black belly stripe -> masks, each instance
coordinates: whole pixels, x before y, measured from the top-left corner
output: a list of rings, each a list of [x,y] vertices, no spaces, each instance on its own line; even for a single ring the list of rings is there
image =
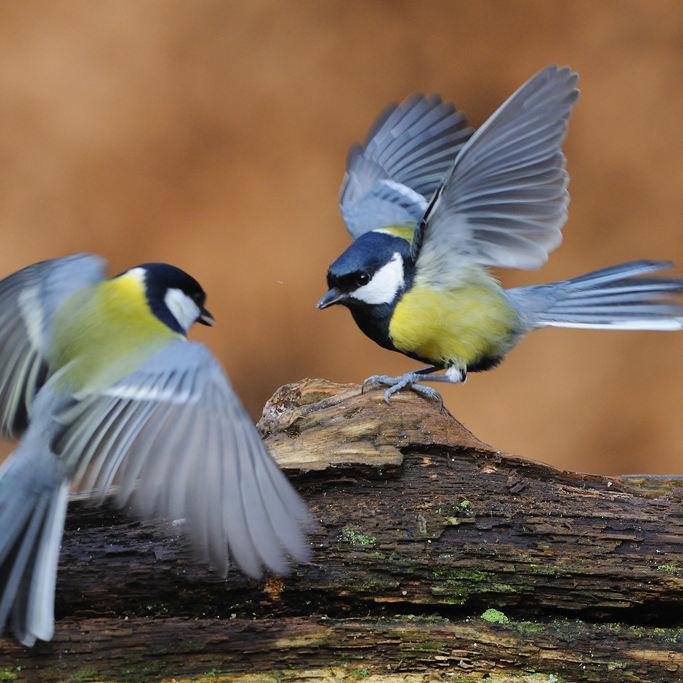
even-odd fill
[[[488,356],[480,359],[473,364],[470,364],[467,368],[467,372],[480,372],[489,370],[499,365],[505,357],[503,356]]]

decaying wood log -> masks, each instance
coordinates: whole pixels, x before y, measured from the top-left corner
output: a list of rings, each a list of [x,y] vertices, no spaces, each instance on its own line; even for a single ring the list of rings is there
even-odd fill
[[[479,441],[434,401],[403,391],[386,406],[381,391],[308,380],[282,388],[267,405],[259,426],[271,450],[311,506],[318,525],[310,536],[315,558],[286,577],[252,581],[233,571],[226,581],[192,560],[177,528],[141,524],[110,508],[94,509],[81,500],[71,503],[62,551],[56,607],[58,620],[54,641],[26,650],[7,637],[1,642],[0,677],[36,680],[232,679],[246,673],[266,672],[264,680],[294,680],[315,677],[385,680],[443,680],[538,681],[683,681],[683,481],[676,478],[595,476],[568,472],[493,450]]]

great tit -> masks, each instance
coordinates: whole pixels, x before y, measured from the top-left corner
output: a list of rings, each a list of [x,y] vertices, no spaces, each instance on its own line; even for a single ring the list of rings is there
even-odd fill
[[[354,242],[330,267],[327,276],[329,290],[317,305],[320,310],[337,303],[348,307],[361,330],[382,347],[399,352],[431,366],[399,377],[379,375],[366,379],[389,385],[384,400],[404,386],[441,399],[433,389],[416,383],[424,381],[465,382],[468,373],[494,368],[527,332],[547,326],[615,329],[680,330],[683,323],[683,305],[673,297],[683,290],[683,279],[675,277],[634,277],[671,268],[673,264],[662,261],[633,261],[561,282],[503,290],[485,267],[536,269],[561,242],[561,229],[567,217],[568,177],[561,149],[571,112],[578,98],[577,74],[553,64],[538,73],[517,90],[475,133],[467,127],[465,116],[436,96],[415,95],[386,109],[371,129],[363,146],[352,146],[340,194],[341,213]],[[444,375],[429,374],[445,368]]]
[[[81,254],[34,264],[0,281],[0,424],[5,437],[22,436],[17,448],[0,469],[0,632],[10,616],[14,634],[25,646],[53,637],[53,612],[57,565],[69,490],[74,486],[96,490],[99,504],[113,485],[118,486],[117,502],[142,518],[182,519],[195,553],[226,575],[230,556],[249,577],[260,577],[264,567],[277,573],[285,573],[291,560],[305,560],[310,553],[303,532],[310,520],[307,508],[265,448],[220,364],[203,344],[188,341],[186,334],[194,323],[213,324],[200,284],[180,269],[159,262],[141,265],[105,280],[105,262],[95,255]]]

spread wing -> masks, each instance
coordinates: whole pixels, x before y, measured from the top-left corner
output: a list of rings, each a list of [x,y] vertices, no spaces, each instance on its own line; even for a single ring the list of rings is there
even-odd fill
[[[458,156],[447,178],[435,195],[424,217],[413,245],[419,274],[429,279],[439,279],[459,259],[486,265],[514,268],[534,269],[546,262],[548,253],[558,246],[562,239],[560,230],[566,220],[569,197],[567,190],[568,178],[561,148],[572,109],[580,93],[575,87],[579,76],[566,67],[560,69],[553,64],[538,73],[513,94],[471,138]]]
[[[390,105],[377,120],[369,132],[364,145],[356,145],[351,148],[347,162],[347,168],[340,192],[341,212],[347,228],[354,239],[373,229],[412,221],[419,222],[428,206],[428,200],[440,184],[464,144],[472,133],[467,124],[465,115],[457,111],[451,103],[444,103],[438,95],[425,96],[417,93],[398,104]]]
[[[187,530],[196,552],[226,574],[228,565],[228,549],[237,564],[250,577],[260,577],[263,566],[279,574],[287,571],[288,556],[304,561],[310,553],[301,529],[310,522],[307,508],[265,448],[250,419],[230,385],[227,376],[209,350],[201,344],[178,340],[146,359],[137,370],[99,395],[76,396],[77,403],[56,417],[65,427],[54,448],[64,459],[68,471],[75,472],[75,480],[85,488],[98,488],[103,498],[111,484],[119,484],[118,502],[123,506],[131,503],[135,514],[145,518],[185,519]]]
[[[48,378],[49,371],[43,356],[51,335],[51,318],[61,303],[73,293],[85,286],[99,282],[105,277],[106,262],[95,255],[80,254],[42,262],[27,267],[0,281],[0,428],[3,435],[12,438],[26,429],[28,409],[36,393]]]

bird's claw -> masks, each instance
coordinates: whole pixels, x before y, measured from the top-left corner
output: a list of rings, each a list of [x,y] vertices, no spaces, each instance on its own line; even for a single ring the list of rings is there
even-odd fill
[[[411,389],[429,398],[434,398],[438,400],[439,404],[439,411],[442,411],[444,406],[442,397],[439,392],[432,388],[421,384],[416,383],[412,383],[410,386]],[[385,393],[385,401],[386,399],[386,391]]]
[[[367,385],[375,382],[380,383],[391,383],[391,380],[397,378],[391,378],[386,375],[374,375],[364,380],[362,384],[361,390],[361,394],[363,394]]]
[[[430,387],[418,383],[422,377],[417,373],[407,373],[404,375],[396,377],[392,377],[385,375],[375,375],[368,378],[364,381],[360,392],[363,393],[367,384],[376,383],[386,384],[390,386],[384,393],[384,399],[387,404],[391,404],[390,397],[395,393],[405,388],[410,389],[429,398],[436,398],[439,402],[439,409],[443,410],[443,400],[441,396],[437,391]]]

